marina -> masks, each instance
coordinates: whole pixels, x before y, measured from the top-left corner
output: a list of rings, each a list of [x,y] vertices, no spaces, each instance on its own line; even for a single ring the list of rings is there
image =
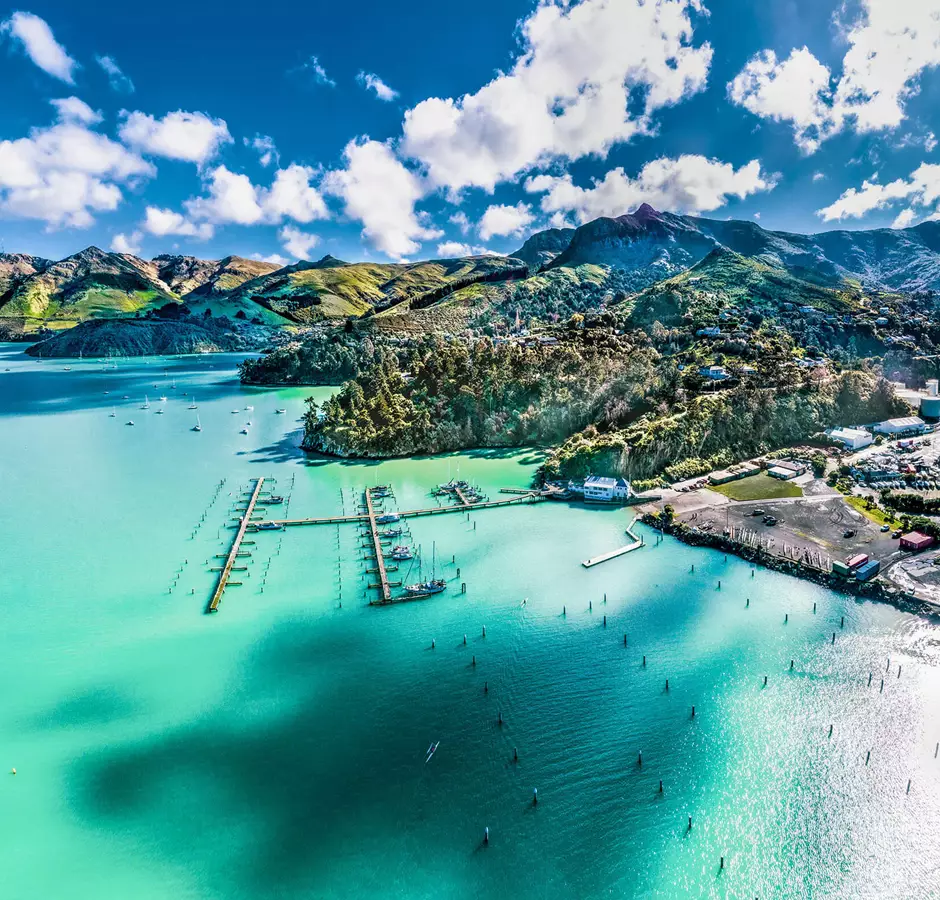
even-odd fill
[[[194,896],[365,899],[406,883],[402,897],[562,898],[720,896],[881,898],[931,895],[940,830],[939,661],[932,621],[676,541],[639,523],[630,529],[645,548],[585,569],[582,563],[621,546],[632,512],[508,493],[528,483],[538,461],[534,451],[464,454],[369,464],[304,458],[285,445],[313,389],[244,390],[233,380],[235,361],[214,357],[169,362],[179,393],[197,394],[204,433],[195,440],[187,401],[170,394],[165,416],[144,416],[135,410],[165,364],[134,360],[106,373],[85,360],[56,373],[12,348],[4,361],[17,385],[0,407],[8,448],[0,522],[8,560],[0,601],[8,613],[0,678],[18,687],[0,696],[5,768],[0,843],[6,895],[15,900],[44,896],[96,900],[120,890],[142,900]],[[379,584],[364,487],[382,484],[372,512],[399,518],[376,528],[389,582],[425,580],[391,557],[395,546],[422,547],[449,587],[429,602],[368,606],[383,596]],[[509,505],[483,506],[427,496],[459,464],[462,478]],[[230,558],[223,616],[202,615]],[[256,406],[251,438],[239,438],[230,411]],[[89,527],[88,509],[119,510],[121,528]],[[86,462],[80,479],[59,460],[65,443]],[[67,545],[70,566],[48,565]],[[286,525],[309,515],[324,528]]]

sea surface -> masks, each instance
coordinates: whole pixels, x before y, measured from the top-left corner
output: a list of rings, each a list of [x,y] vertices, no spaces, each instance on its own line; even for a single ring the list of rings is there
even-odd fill
[[[370,464],[306,458],[296,450],[305,397],[326,398],[331,389],[248,389],[238,384],[235,355],[121,361],[32,361],[15,345],[0,345],[0,896],[5,900],[244,900],[332,898],[923,898],[940,897],[940,634],[937,623],[674,542],[641,528],[648,546],[586,571],[580,561],[625,544],[630,512],[550,503],[413,519],[411,540],[450,582],[444,595],[386,608],[368,607],[358,526],[313,526],[259,534],[215,616],[204,612],[232,532],[234,508],[254,477],[273,477],[292,518],[355,511],[365,485],[391,483],[400,510],[434,505],[428,491],[453,475],[475,483],[496,499],[501,487],[526,487],[540,459],[536,452],[472,453]]]

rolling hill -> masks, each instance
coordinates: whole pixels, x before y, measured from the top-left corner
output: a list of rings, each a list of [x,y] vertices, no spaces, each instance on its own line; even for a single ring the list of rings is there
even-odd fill
[[[634,213],[614,218],[599,218],[577,228],[566,249],[551,261],[549,268],[568,267],[586,263],[603,265],[630,273],[635,291],[693,266],[718,245],[789,272],[805,281],[834,284],[846,281],[857,283],[868,289],[910,292],[940,289],[940,222],[926,222],[912,228],[859,231],[838,230],[806,235],[766,230],[752,221],[718,220],[660,212],[643,203]]]

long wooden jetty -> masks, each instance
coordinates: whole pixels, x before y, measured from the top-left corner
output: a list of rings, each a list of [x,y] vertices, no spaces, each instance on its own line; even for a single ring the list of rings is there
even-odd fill
[[[206,612],[216,612],[236,561],[239,556],[240,547],[251,520],[252,513],[259,497],[265,480],[264,477],[259,477],[256,481],[252,494],[239,525],[233,542],[225,563],[221,570],[218,582]]]
[[[390,588],[387,575],[378,527],[371,494],[371,488],[366,488],[364,495],[369,527],[371,533],[376,561],[376,569],[380,579],[379,584],[375,586],[381,591],[382,602],[388,603],[391,598]]]
[[[409,518],[430,515],[437,515],[458,512],[467,512],[468,508],[474,511],[527,503],[538,502],[546,498],[535,492],[531,492],[523,495],[514,496],[504,500],[485,501],[467,506],[460,505],[424,508],[396,513],[401,518]],[[370,517],[368,511],[361,514],[312,518],[269,520],[272,524],[276,524],[287,527],[292,526],[331,524],[338,524],[346,522],[364,521],[368,522]]]
[[[601,563],[620,556],[644,546],[644,542],[642,538],[638,537],[632,529],[636,523],[637,518],[634,518],[633,522],[627,527],[626,532],[629,537],[633,538],[632,543],[596,557],[583,561],[582,565],[587,569]]]

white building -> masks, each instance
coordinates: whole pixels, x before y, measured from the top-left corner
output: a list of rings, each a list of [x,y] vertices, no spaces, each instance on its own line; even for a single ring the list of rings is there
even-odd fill
[[[834,440],[841,442],[848,448],[852,450],[859,450],[872,444],[874,440],[873,435],[865,429],[842,428],[838,428],[832,430],[828,435]]]
[[[698,370],[701,375],[714,381],[721,381],[729,379],[731,377],[724,367],[719,365],[712,365],[708,366],[703,366]]]
[[[590,475],[585,479],[583,489],[585,502],[618,502],[628,499],[632,493],[629,482],[622,478],[616,479],[608,477]]]
[[[923,432],[926,423],[920,417],[914,416],[890,419],[879,423],[874,426],[874,430],[878,433],[891,435],[904,434],[918,434]]]

